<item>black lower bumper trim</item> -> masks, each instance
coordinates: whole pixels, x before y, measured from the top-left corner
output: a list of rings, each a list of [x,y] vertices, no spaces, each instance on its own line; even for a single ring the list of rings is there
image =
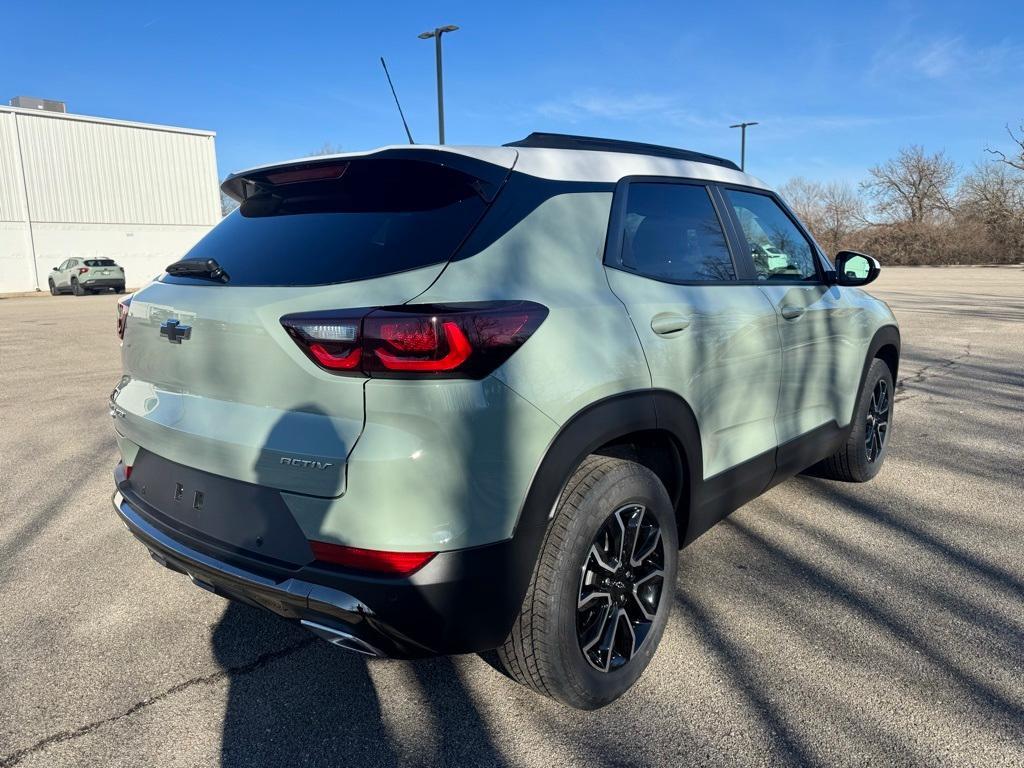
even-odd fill
[[[409,577],[396,578],[349,571],[317,563],[291,564],[267,559],[196,532],[155,508],[147,497],[139,495],[125,478],[122,464],[114,473],[118,490],[114,497],[114,509],[132,534],[144,544],[158,563],[187,575],[198,586],[222,596],[262,607],[290,620],[321,625],[370,646],[378,655],[405,658],[478,652],[494,649],[503,643],[518,612],[532,568],[537,536],[517,535],[508,540],[475,548],[438,553],[427,565]],[[333,644],[365,652],[343,638]]]
[[[81,284],[85,289],[105,288],[124,289],[126,281],[117,279],[95,279],[82,282]]]
[[[400,647],[394,645],[387,636],[374,626],[374,615],[366,605],[347,593],[328,587],[293,578],[278,582],[264,576],[238,568],[185,545],[161,531],[130,505],[119,490],[113,497],[114,508],[130,532],[146,546],[155,561],[169,569],[187,575],[195,585],[221,596],[264,608],[287,619],[295,620],[336,645],[376,656],[405,655]],[[392,647],[391,653],[383,649]]]

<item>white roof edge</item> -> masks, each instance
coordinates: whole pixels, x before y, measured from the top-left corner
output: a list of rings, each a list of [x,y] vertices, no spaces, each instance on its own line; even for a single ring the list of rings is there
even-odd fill
[[[8,105],[0,105],[0,112],[7,112],[35,117],[52,118],[111,125],[141,129],[212,137],[217,135],[215,131],[157,124],[130,121],[71,113],[63,113],[46,110],[16,107]]]
[[[510,168],[514,166],[515,172],[549,180],[609,183],[614,183],[627,176],[662,176],[731,183],[765,189],[771,188],[759,179],[743,172],[715,164],[650,155],[606,151],[553,148],[459,145],[393,144],[367,150],[327,155],[307,156],[284,161],[264,164],[231,172],[228,177],[240,176],[281,166],[326,160],[364,157],[388,150],[406,149],[429,150],[465,155]]]

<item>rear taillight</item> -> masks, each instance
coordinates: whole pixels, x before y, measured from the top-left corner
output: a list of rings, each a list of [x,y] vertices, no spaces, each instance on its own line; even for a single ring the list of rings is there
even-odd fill
[[[89,267],[80,267],[82,268],[78,268],[78,274],[80,275],[85,273],[89,271]]]
[[[381,378],[483,378],[507,360],[537,329],[548,313],[546,307],[530,302],[500,301],[496,302],[436,305],[407,305],[385,308],[293,314],[281,318],[282,325],[304,352],[320,367],[333,373]]]
[[[127,319],[128,319],[129,309],[132,299],[130,294],[119,299],[117,303],[117,334],[119,338],[123,340]]]
[[[392,576],[405,576],[410,575],[421,568],[435,556],[435,552],[398,552],[362,549],[318,541],[310,541],[310,546],[317,561],[341,566],[357,570]]]

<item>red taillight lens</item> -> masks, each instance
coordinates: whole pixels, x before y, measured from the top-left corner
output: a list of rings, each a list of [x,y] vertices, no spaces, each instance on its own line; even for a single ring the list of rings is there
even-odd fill
[[[314,555],[318,561],[389,576],[405,576],[410,575],[421,568],[435,556],[435,552],[397,552],[362,549],[318,541],[309,541]]]
[[[332,313],[328,312],[307,313],[285,316],[281,321],[286,330],[311,359],[321,367],[334,373],[382,378],[483,378],[507,360],[537,329],[546,316],[547,308],[531,302],[500,301],[486,303],[435,305],[413,305]]]
[[[125,465],[125,480],[126,480],[130,479],[132,471],[132,466],[130,465]]]
[[[78,269],[78,274],[80,275],[85,273],[89,271],[89,267],[82,267]]]
[[[352,370],[357,368],[361,358],[361,350],[357,347],[333,353],[322,343],[314,343],[309,346],[309,351],[318,363],[331,370]]]
[[[374,350],[379,361],[388,371],[409,371],[436,372],[453,371],[466,362],[473,350],[471,345],[459,325],[451,321],[447,321],[442,324],[446,345],[442,347],[437,337],[436,323],[428,320],[418,320],[417,324],[428,323],[431,329],[429,334],[423,334],[410,343],[406,341],[401,330],[392,330],[401,327],[396,324],[386,324],[381,326],[381,340],[393,348],[407,354],[395,354],[380,347]],[[438,356],[441,349],[445,350],[442,356]]]
[[[117,305],[117,334],[119,338],[123,340],[129,312],[129,308],[132,300],[132,295],[127,295],[118,300]]]

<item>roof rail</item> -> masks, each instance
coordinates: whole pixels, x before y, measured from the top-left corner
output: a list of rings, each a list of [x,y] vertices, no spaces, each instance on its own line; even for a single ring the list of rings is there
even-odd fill
[[[741,170],[734,162],[723,158],[689,150],[645,143],[602,138],[553,133],[533,132],[524,139],[505,144],[506,147],[520,147],[583,150],[613,152],[647,155],[712,164],[735,170]]]

